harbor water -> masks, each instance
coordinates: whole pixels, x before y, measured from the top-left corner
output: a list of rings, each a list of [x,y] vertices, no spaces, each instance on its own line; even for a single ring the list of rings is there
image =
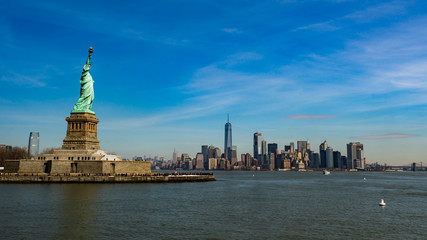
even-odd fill
[[[320,172],[285,172],[215,171],[216,181],[208,182],[152,184],[0,184],[0,239],[6,239],[427,239],[427,172],[332,172],[327,177]],[[382,198],[386,202],[386,207],[378,206]]]

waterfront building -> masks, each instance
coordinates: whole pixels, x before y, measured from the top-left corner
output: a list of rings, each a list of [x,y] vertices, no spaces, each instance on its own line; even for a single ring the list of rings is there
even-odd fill
[[[320,158],[319,153],[313,153],[313,158],[311,164],[312,168],[319,168],[320,166]]]
[[[203,153],[198,153],[196,154],[195,163],[196,161],[195,165],[195,169],[198,170],[202,170],[206,169],[204,167],[204,162]]]
[[[362,163],[363,159],[358,158],[357,151],[360,150],[364,151],[363,146],[364,145],[359,142],[354,142],[356,143],[351,142],[347,144],[347,169],[351,169],[360,168],[362,167],[361,161]],[[361,155],[359,152],[359,157],[361,157]]]
[[[246,168],[250,168],[253,164],[254,159],[253,158],[249,153],[245,153],[247,154],[241,154],[241,159],[242,163]]]
[[[202,153],[203,157],[203,159],[204,169],[208,169],[209,167],[209,152],[208,145],[202,145],[201,148]]]
[[[331,147],[327,147],[326,152],[326,166],[324,167],[329,168],[334,168],[333,159],[333,149]]]
[[[185,153],[184,152],[181,156],[181,161],[186,162],[191,160],[191,157],[190,159],[189,154]]]
[[[328,144],[326,140],[324,142],[319,145],[319,151],[322,150],[326,150],[328,146]]]
[[[267,154],[267,142],[264,140],[262,140],[261,149],[261,154],[263,155]]]
[[[39,132],[30,132],[29,139],[28,148],[28,152],[30,156],[30,158],[34,159],[39,153]]]
[[[225,125],[225,134],[224,147],[224,151],[225,159],[230,160],[231,160],[232,156],[231,157],[232,151],[232,127],[230,122],[229,121],[229,117],[227,114],[227,122]]]
[[[232,146],[231,153],[231,165],[235,165],[235,164],[237,161],[237,146]]]
[[[212,145],[211,144],[208,148],[208,158],[215,158],[215,147]]]
[[[268,154],[274,153],[276,156],[278,153],[278,144],[276,143],[269,143],[267,146]]]
[[[209,160],[208,170],[213,170],[217,169],[218,161],[218,159],[214,158],[209,158],[208,162]]]
[[[338,151],[334,151],[333,154],[333,158],[334,168],[342,168],[341,161],[341,153]]]
[[[365,161],[364,154],[364,150],[359,148],[358,150],[357,148],[356,156],[357,154],[357,159],[355,164],[355,168],[357,168],[364,169],[365,167]]]
[[[217,147],[216,148],[215,146],[214,151],[213,157],[218,159],[222,157],[221,149]]]
[[[264,140],[262,134],[257,132],[255,134],[254,132],[253,149],[253,156],[256,158],[258,158],[258,155],[261,154],[262,154],[262,141]]]
[[[320,162],[320,166],[321,168],[325,168],[326,166],[326,150],[328,146],[328,144],[326,140],[324,142],[319,145]]]
[[[341,156],[341,168],[346,169],[347,167],[347,157],[345,156]]]
[[[270,153],[269,155],[268,153],[269,169],[271,170],[275,169],[276,154],[274,153]]]
[[[322,168],[326,168],[326,150],[320,150],[319,154],[320,158],[320,160],[319,167]]]
[[[308,167],[310,168],[312,167],[314,155],[313,154],[315,153],[308,148],[307,150],[308,160],[309,158]],[[309,147],[309,144],[308,145]]]
[[[217,169],[223,170],[227,169],[227,160],[224,158],[220,158],[218,159],[217,160]]]
[[[302,152],[300,153],[304,154],[307,148],[307,141],[297,141],[297,148],[298,152]]]

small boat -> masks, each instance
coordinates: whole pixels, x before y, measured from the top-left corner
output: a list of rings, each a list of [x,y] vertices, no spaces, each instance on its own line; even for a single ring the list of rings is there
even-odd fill
[[[323,171],[324,176],[325,175],[330,175],[330,171],[329,171],[325,169]]]
[[[383,207],[387,205],[386,204],[382,198],[381,201],[379,204],[379,206]]]

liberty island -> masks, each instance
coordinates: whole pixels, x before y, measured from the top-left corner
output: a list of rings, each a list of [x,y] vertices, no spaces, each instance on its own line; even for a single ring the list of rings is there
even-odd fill
[[[101,150],[97,136],[97,125],[100,121],[95,116],[92,106],[94,98],[94,82],[90,73],[93,50],[91,46],[89,50],[89,55],[83,68],[80,80],[80,96],[66,120],[68,124],[67,129],[67,133],[61,149],[55,149],[50,153],[46,153],[38,154],[35,159],[6,160],[4,169],[5,175],[0,176],[0,182],[18,183],[21,182],[92,182],[96,183],[101,182],[172,182],[195,181],[208,181],[215,180],[213,174],[195,174],[151,173],[151,165],[149,161],[128,161],[122,160],[121,156],[113,154],[108,154],[107,151]]]

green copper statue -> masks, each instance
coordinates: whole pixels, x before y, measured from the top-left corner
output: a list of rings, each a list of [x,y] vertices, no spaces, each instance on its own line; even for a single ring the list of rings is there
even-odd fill
[[[81,112],[94,113],[92,110],[92,105],[94,97],[94,82],[89,72],[91,65],[90,60],[93,52],[93,48],[91,46],[89,50],[89,55],[86,63],[83,68],[82,75],[80,81],[81,85],[80,92],[80,97],[77,102],[74,106],[72,113]]]

